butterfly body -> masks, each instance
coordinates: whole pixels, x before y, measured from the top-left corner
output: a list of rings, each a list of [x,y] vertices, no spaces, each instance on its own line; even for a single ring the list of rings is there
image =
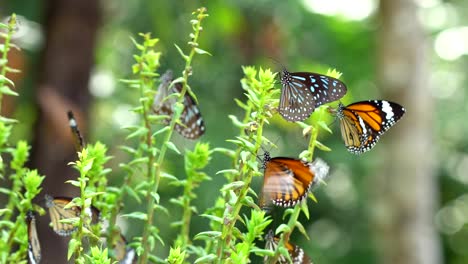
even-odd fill
[[[316,108],[326,103],[338,100],[346,93],[347,89],[344,83],[337,79],[321,74],[306,72],[289,72],[285,69],[282,69],[281,76],[282,90],[280,99],[279,112],[286,120],[294,122],[295,121],[302,121],[308,118]]]
[[[349,152],[356,154],[360,154],[368,151],[374,147],[379,140],[381,135],[385,133],[390,128],[403,116],[406,111],[401,105],[393,102],[382,100],[369,100],[367,101],[361,101],[345,106],[340,103],[336,111],[336,115],[340,122],[340,128],[342,137]]]
[[[263,161],[264,175],[264,179],[260,204],[261,208],[268,208],[272,204],[283,207],[292,207],[306,198],[310,190],[316,183],[325,178],[328,173],[328,165],[323,161],[319,159],[311,163],[304,160],[284,157],[279,157],[271,158],[268,152],[265,152]]]
[[[301,247],[288,242],[285,245],[286,249],[287,249],[293,264],[312,264],[310,259]],[[265,248],[271,250],[276,251],[279,242],[279,238],[274,236],[273,230],[270,230],[265,237],[266,243]],[[286,264],[290,263],[285,256],[281,255],[278,259],[278,263],[282,264]],[[264,263],[269,263],[269,257],[265,257]]]
[[[183,136],[189,139],[196,139],[205,133],[205,128],[204,122],[197,104],[194,98],[187,92],[184,96],[183,105],[183,110],[180,117],[181,124],[177,123],[175,126],[176,131]],[[174,106],[177,101],[177,96],[171,96],[171,94],[182,92],[182,83],[175,83],[171,86],[173,79],[172,71],[168,71],[161,76],[161,83],[155,96],[153,105],[153,109],[156,114],[165,115],[170,117],[164,121],[167,125],[174,114]]]

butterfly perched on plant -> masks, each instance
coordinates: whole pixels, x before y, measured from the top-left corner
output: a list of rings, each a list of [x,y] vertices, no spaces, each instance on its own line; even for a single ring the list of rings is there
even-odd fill
[[[268,210],[271,204],[283,207],[292,207],[306,198],[311,188],[326,177],[330,168],[322,159],[317,159],[313,162],[298,159],[283,157],[279,157],[271,158],[269,153],[265,151],[263,160],[264,178],[260,201],[259,203],[261,208]]]
[[[308,118],[316,108],[326,103],[338,100],[346,94],[347,90],[346,85],[339,80],[329,76],[321,74],[309,72],[289,72],[284,68],[281,73],[281,78],[282,88],[279,107],[279,112],[286,121],[302,121]]]
[[[49,195],[45,195],[45,200],[46,206],[49,210],[49,214],[53,231],[62,236],[67,236],[71,235],[75,230],[76,232],[77,227],[70,223],[61,222],[61,220],[67,219],[71,219],[80,217],[81,213],[81,208],[76,205],[69,205],[70,202],[72,202],[72,198],[66,197],[53,197]],[[100,211],[94,207],[92,205],[87,212],[87,216],[91,218],[91,223],[97,223],[99,219]]]
[[[205,125],[199,109],[194,98],[186,91],[183,101],[183,110],[180,117],[180,123],[175,124],[175,130],[183,136],[189,139],[196,139],[205,133]],[[171,84],[173,81],[173,76],[172,71],[169,70],[160,77],[161,82],[153,102],[153,109],[156,114],[162,115],[166,115],[172,118],[174,111],[174,106],[177,101],[177,96],[172,95],[175,93],[180,93],[182,90],[182,83],[177,83]],[[169,118],[164,121],[168,124],[170,120]]]
[[[84,147],[85,143],[83,138],[78,127],[77,121],[76,120],[72,111],[68,111],[67,114],[69,121],[69,126],[71,130],[73,139],[74,139],[74,143],[76,151],[81,151]]]
[[[354,154],[361,154],[373,148],[383,134],[399,120],[403,116],[406,111],[401,105],[393,102],[382,100],[370,100],[364,101],[356,102],[346,106],[340,103],[337,109],[333,109],[329,108],[331,113],[335,114],[340,121],[341,134],[348,151]]]
[[[28,255],[29,263],[33,264],[37,264],[40,263],[41,257],[41,248],[39,239],[37,231],[36,220],[34,213],[35,212],[29,211],[28,210],[26,217],[27,226],[28,234]]]
[[[313,264],[309,257],[305,254],[304,250],[298,246],[288,242],[284,245],[288,251],[290,257],[293,264]],[[265,237],[266,243],[265,248],[269,250],[276,251],[280,239],[274,236],[273,230],[269,230],[269,231]],[[290,264],[289,260],[284,256],[280,255],[278,259],[277,263],[284,264]],[[268,263],[272,257],[264,257],[264,263]]]

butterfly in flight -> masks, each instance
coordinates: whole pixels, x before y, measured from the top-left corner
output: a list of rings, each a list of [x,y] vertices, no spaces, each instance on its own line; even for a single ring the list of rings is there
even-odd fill
[[[354,154],[360,154],[368,151],[373,148],[383,134],[399,120],[403,116],[406,111],[401,105],[393,102],[382,100],[367,100],[353,103],[347,106],[340,103],[337,109],[333,109],[329,108],[331,113],[335,114],[340,121],[341,134],[348,151]]]
[[[72,198],[66,197],[53,197],[49,195],[45,195],[45,200],[46,206],[49,210],[49,214],[53,230],[58,234],[62,236],[68,236],[72,234],[78,228],[71,223],[64,223],[60,220],[76,218],[80,217],[81,213],[81,208],[77,205],[66,207],[72,200]],[[88,217],[90,217],[92,223],[97,223],[99,219],[100,211],[94,207],[92,205],[87,212]]]
[[[313,264],[309,257],[305,254],[304,250],[298,246],[287,242],[285,245],[286,249],[287,249],[293,264]],[[273,230],[269,230],[269,231],[265,237],[266,243],[265,248],[269,250],[276,251],[280,239],[274,236]],[[278,259],[277,263],[284,264],[288,264],[290,263],[286,257],[281,255]],[[264,263],[269,263],[271,257],[264,257]]]
[[[199,109],[194,98],[187,92],[184,94],[183,104],[184,108],[181,114],[180,119],[181,124],[177,123],[175,126],[176,131],[183,136],[189,139],[196,139],[205,133],[205,125]],[[153,105],[153,109],[156,114],[172,117],[174,110],[174,106],[178,98],[170,94],[179,93],[182,91],[182,83],[176,83],[171,86],[173,79],[172,71],[169,70],[161,76],[161,83],[155,96]],[[164,124],[169,124],[170,119],[166,119]]]
[[[259,204],[261,208],[268,210],[272,204],[283,207],[291,207],[305,199],[312,187],[322,180],[328,175],[329,167],[323,160],[317,159],[313,162],[308,162],[304,160],[284,157],[279,157],[271,158],[268,152],[265,152],[263,160],[264,178],[261,196]]]
[[[281,77],[282,89],[280,98],[279,111],[283,118],[291,122],[302,121],[308,118],[316,108],[326,103],[338,100],[346,94],[347,90],[346,85],[339,80],[332,77],[316,73],[306,72],[289,72],[284,68],[281,73]]]
[[[41,257],[41,250],[40,243],[37,231],[36,223],[36,219],[34,214],[32,211],[28,211],[26,217],[28,233],[28,253],[29,263],[33,264],[37,264],[40,263]]]

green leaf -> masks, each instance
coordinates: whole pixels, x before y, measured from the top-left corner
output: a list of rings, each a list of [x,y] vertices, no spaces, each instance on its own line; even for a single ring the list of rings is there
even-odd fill
[[[221,170],[215,173],[217,174],[215,175],[227,173],[237,174],[239,173],[238,170],[234,169],[224,169],[226,170]]]
[[[309,239],[309,238],[305,229],[303,225],[298,220],[295,224],[295,225],[301,233]]]
[[[328,151],[328,152],[332,150],[320,142],[319,141],[315,141],[315,146],[319,149],[323,151]]]
[[[174,44],[179,53],[183,58],[186,62],[189,58],[188,56],[184,54],[184,53],[181,49],[177,44]]]
[[[206,232],[201,232],[196,235],[195,234],[194,240],[204,240],[219,239],[217,238],[221,237],[221,232],[217,231],[204,231]]]
[[[214,222],[221,224],[223,223],[223,218],[217,216],[206,214],[202,214],[199,216],[207,218]]]
[[[6,82],[12,86],[15,87],[15,85],[13,81],[2,75],[0,75],[0,83]],[[10,89],[10,88],[6,86],[5,85],[6,89]]]
[[[169,126],[168,126],[166,126],[160,129],[154,133],[153,134],[152,136],[153,138],[160,134],[165,132],[171,129],[170,128]]]
[[[241,181],[238,181],[234,182],[227,184],[222,187],[221,192],[224,192],[230,190],[236,190],[244,186],[245,184],[245,182]]]
[[[148,218],[146,213],[138,212],[132,212],[134,213],[127,214],[123,214],[122,217],[125,217],[133,219],[137,219],[145,221],[147,221]]]
[[[126,139],[130,139],[136,137],[145,136],[148,131],[149,130],[145,127],[139,127],[138,129],[126,137]]]
[[[176,153],[180,155],[181,153],[177,148],[173,142],[168,141],[167,143],[166,141],[166,146],[170,149]]]
[[[7,118],[2,116],[0,116],[0,122],[2,122],[6,124],[13,124],[18,123],[18,121],[14,119]]]
[[[73,238],[69,241],[68,248],[67,260],[70,260],[73,254],[78,247],[80,247],[81,243],[75,239]]]
[[[170,180],[173,181],[178,181],[179,179],[175,177],[175,176],[165,172],[162,172],[161,174],[161,178],[165,178]]]
[[[332,130],[328,127],[327,123],[321,120],[316,123],[323,129],[331,134],[333,134]]]
[[[237,117],[233,115],[229,115],[228,117],[230,118],[234,126],[238,127],[243,128],[249,127],[249,124],[245,124],[239,121]]]
[[[205,54],[212,56],[213,55],[209,53],[209,52],[199,48],[194,48],[195,52],[202,55]]]
[[[275,234],[283,233],[286,232],[290,232],[291,230],[291,229],[288,225],[283,223],[284,224],[279,225],[275,232]]]
[[[2,86],[0,86],[0,93],[7,95],[16,96],[20,95],[19,94],[10,89],[8,86],[4,85]],[[1,74],[0,76],[1,78]]]

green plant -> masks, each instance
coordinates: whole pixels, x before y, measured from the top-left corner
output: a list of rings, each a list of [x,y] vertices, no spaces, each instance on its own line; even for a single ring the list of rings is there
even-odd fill
[[[309,219],[309,214],[305,203],[285,211],[284,217],[288,217],[287,223],[279,226],[275,232],[281,233],[278,250],[274,252],[260,248],[257,242],[262,240],[273,219],[255,203],[257,192],[251,188],[254,177],[262,177],[258,156],[262,146],[275,145],[265,136],[264,132],[277,108],[279,89],[274,87],[276,75],[272,70],[252,67],[243,67],[245,77],[240,82],[247,99],[244,103],[236,98],[236,103],[245,112],[241,121],[234,115],[228,116],[239,131],[238,137],[226,140],[234,145],[230,148],[211,147],[209,143],[197,142],[192,150],[188,149],[182,152],[171,139],[177,124],[183,124],[180,117],[184,107],[183,100],[186,93],[197,99],[189,84],[189,79],[194,73],[192,66],[195,55],[210,54],[199,47],[199,39],[203,30],[202,23],[207,16],[207,9],[201,8],[195,12],[188,44],[188,52],[175,45],[185,64],[180,76],[170,84],[181,83],[181,92],[167,96],[177,98],[169,125],[164,125],[169,116],[154,114],[153,105],[159,78],[158,74],[162,53],[156,48],[159,40],[148,34],[140,34],[133,42],[139,54],[134,56],[136,62],[132,67],[134,78],[121,81],[138,94],[139,99],[132,111],[140,117],[139,125],[126,127],[128,144],[120,148],[130,156],[130,161],[121,164],[118,170],[106,168],[106,164],[109,159],[106,146],[99,142],[87,145],[78,154],[78,160],[70,163],[79,173],[79,178],[67,182],[80,189],[80,195],[74,198],[67,207],[75,206],[81,209],[77,218],[61,220],[76,227],[69,244],[68,258],[77,263],[113,263],[132,249],[136,251],[139,263],[247,263],[254,254],[261,256],[271,256],[271,263],[275,263],[280,255],[288,255],[285,245],[295,228],[305,234],[304,226],[297,220],[302,211]],[[12,155],[10,166],[12,172],[8,177],[12,183],[11,188],[0,188],[0,192],[8,196],[8,203],[5,209],[0,210],[0,225],[5,231],[1,233],[0,252],[1,262],[25,260],[28,246],[25,217],[29,210],[44,211],[38,206],[34,206],[31,201],[40,191],[40,185],[44,177],[31,170],[24,168],[29,148],[25,142],[19,141],[14,148],[8,147],[8,139],[13,121],[2,117],[0,121],[0,153]],[[229,167],[216,172],[225,176],[226,183],[220,191],[213,196],[213,207],[200,215],[209,223],[210,229],[190,237],[190,227],[193,216],[200,213],[193,202],[197,198],[196,191],[202,182],[212,180],[203,170],[208,166],[211,159],[216,154],[227,155],[232,161]],[[122,216],[142,223],[143,229],[141,236],[132,238],[128,244],[116,224],[118,216],[126,205],[127,197],[147,205],[144,211],[135,210]],[[315,147],[325,151],[330,150],[317,140],[320,129],[330,131],[323,120],[324,108],[317,110],[313,124],[298,123],[310,136],[309,146],[299,157],[312,162]],[[168,213],[168,209],[161,205],[161,199],[170,200],[182,213],[180,219],[173,219],[172,226],[180,231],[176,238],[164,238],[154,220],[157,213]],[[185,177],[171,175],[165,168],[168,150],[183,156]],[[177,197],[161,197],[159,189],[162,180],[181,192]],[[115,172],[124,172],[123,183],[118,186],[110,186],[107,177]],[[0,87],[7,87],[5,83],[12,83],[3,75],[10,70],[4,61],[1,72]],[[96,223],[88,213],[93,206],[100,211],[100,221]],[[163,257],[158,242],[162,245],[172,245],[168,257]],[[0,103],[2,94],[15,95],[9,88],[1,88],[0,93]],[[12,21],[7,27],[9,31],[5,38],[11,38],[14,26]],[[102,230],[102,220],[109,221],[108,229]],[[2,51],[7,53],[10,43],[6,41]],[[135,174],[144,179],[137,184],[134,179]],[[1,159],[1,171],[4,178],[5,166]],[[20,249],[12,254],[15,243]],[[22,239],[14,240],[15,235]],[[335,73],[328,73],[337,77]]]

